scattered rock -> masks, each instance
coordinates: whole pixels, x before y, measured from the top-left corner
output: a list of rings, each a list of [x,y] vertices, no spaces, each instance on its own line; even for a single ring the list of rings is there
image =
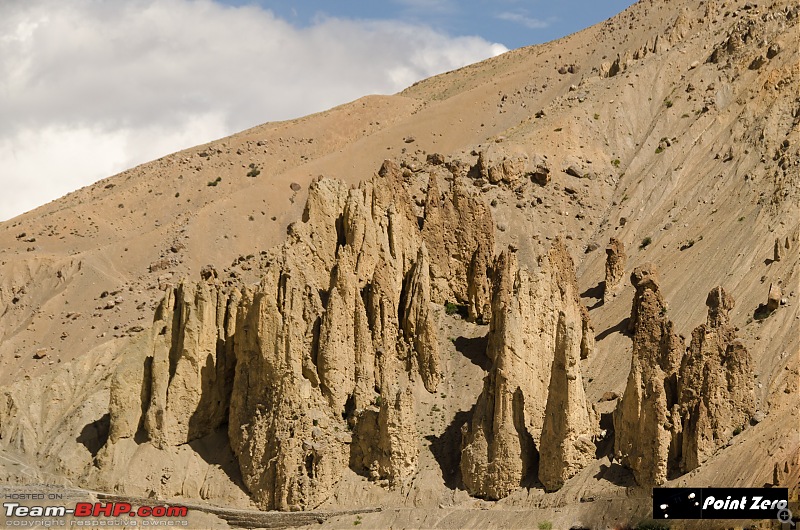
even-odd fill
[[[757,425],[757,424],[762,422],[766,418],[766,414],[762,411],[756,411],[750,419],[750,424],[753,425]]]
[[[571,164],[564,169],[564,172],[569,175],[578,178],[583,178],[584,174],[582,169],[576,164]]]
[[[535,155],[531,157],[519,147],[508,147],[493,145],[479,153],[477,163],[473,171],[474,176],[485,179],[492,184],[504,183],[512,184],[528,174],[538,182],[546,184],[549,179],[549,168],[546,162],[542,157]]]
[[[782,295],[782,291],[779,285],[772,283],[769,288],[768,297],[766,305],[766,310],[769,312],[773,312],[779,308]]]
[[[431,153],[426,156],[426,163],[430,165],[440,165],[445,164],[445,158],[442,154],[438,153]]]
[[[611,401],[615,400],[619,398],[619,394],[616,392],[610,391],[606,391],[602,396],[599,401],[602,402]]]
[[[616,291],[616,287],[620,282],[624,275],[626,263],[626,256],[623,243],[616,238],[611,237],[609,245],[606,249],[606,255],[605,278],[603,294],[603,300],[607,301],[613,298]]]
[[[776,238],[774,244],[773,261],[778,262],[782,261],[785,253],[784,250],[785,246],[781,243],[780,238]],[[788,237],[787,240],[788,242]]]
[[[174,267],[179,263],[176,257],[171,256],[160,259],[150,264],[148,268],[150,273],[156,272]]]
[[[216,269],[213,265],[209,264],[202,267],[200,273],[201,278],[206,281],[213,280],[218,278],[218,273]]]
[[[550,168],[545,158],[539,155],[535,155],[531,158],[529,166],[531,178],[537,183],[543,187],[549,183],[551,178],[550,173]]]
[[[757,70],[759,69],[766,64],[767,60],[767,58],[763,55],[758,55],[751,63],[750,62],[749,69],[753,70]]]

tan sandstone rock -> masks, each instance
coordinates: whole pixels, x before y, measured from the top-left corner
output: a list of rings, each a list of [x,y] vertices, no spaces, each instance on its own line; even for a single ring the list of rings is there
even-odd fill
[[[678,379],[679,403],[682,419],[680,471],[687,472],[696,468],[721,446],[728,442],[735,433],[744,428],[755,411],[753,389],[752,359],[746,349],[735,337],[735,330],[729,321],[728,313],[734,306],[734,301],[722,287],[717,287],[709,293],[706,303],[708,307],[708,321],[694,330],[689,350],[682,360]]]
[[[492,145],[478,153],[478,160],[474,169],[474,174],[492,184],[497,184],[501,183],[512,184],[525,177],[530,177],[541,185],[546,185],[550,179],[550,167],[545,158],[536,154],[530,155],[520,146],[509,146]]]
[[[785,246],[781,243],[780,238],[776,238],[775,240],[773,252],[773,261],[780,262],[783,258],[785,253],[784,250]]]
[[[612,237],[606,250],[605,281],[603,295],[604,302],[614,298],[615,289],[624,275],[626,263],[626,256],[623,243],[616,238]]]
[[[398,390],[393,396],[390,392],[386,399],[382,401],[378,418],[378,423],[380,439],[378,443],[382,458],[379,466],[381,477],[388,479],[390,486],[396,487],[407,483],[417,471],[418,463],[418,433],[416,427],[416,412],[413,392],[409,386],[402,390]]]
[[[583,391],[579,363],[593,346],[592,332],[587,313],[578,298],[573,263],[562,241],[556,240],[535,271],[520,270],[513,249],[503,251],[496,262],[492,301],[492,313],[487,354],[493,363],[476,406],[472,421],[462,429],[462,450],[461,469],[463,482],[472,495],[493,499],[505,497],[532,476],[537,446],[541,455],[553,461],[538,470],[550,489],[556,489],[586,463],[592,424]],[[546,420],[548,408],[552,414]]]
[[[558,490],[570,478],[594,459],[595,446],[590,435],[594,429],[592,416],[587,404],[580,368],[582,332],[580,316],[574,306],[564,311],[560,312],[556,332],[556,347],[550,379],[550,383],[540,446],[539,479],[548,491]]]
[[[767,301],[766,308],[768,312],[772,312],[776,310],[780,307],[780,303],[782,296],[782,291],[779,285],[772,283],[774,284],[770,284]]]
[[[652,486],[666,482],[671,459],[672,424],[671,411],[677,400],[677,384],[676,377],[684,346],[667,316],[667,307],[660,291],[654,265],[647,264],[635,269],[631,276],[632,283],[636,289],[631,316],[633,335],[633,351],[630,371],[624,393],[613,415],[615,435],[615,453],[624,465],[631,469],[638,484],[644,486]]]
[[[535,360],[523,355],[514,355],[513,351],[522,343],[520,320],[526,316],[520,309],[520,304],[529,300],[513,299],[513,286],[518,274],[517,258],[514,252],[506,249],[498,258],[495,268],[495,277],[492,301],[492,319],[487,353],[494,364],[484,383],[484,388],[475,407],[472,422],[462,428],[461,472],[463,481],[470,494],[490,499],[498,499],[506,496],[521,485],[529,475],[534,458],[535,445],[527,425],[525,410],[525,396],[521,387],[524,377],[543,370],[543,366],[529,367]],[[542,383],[538,378],[525,385],[528,390],[531,382],[539,385],[537,395],[547,395]]]
[[[480,323],[488,323],[491,319],[491,284],[493,253],[493,249],[486,248],[486,244],[480,242],[471,259],[468,275],[468,315],[471,320]]]
[[[110,444],[144,433],[157,448],[175,447],[224,430],[246,487],[256,504],[263,509],[298,510],[311,509],[331,497],[347,466],[392,486],[405,484],[416,471],[417,457],[414,381],[419,380],[432,393],[441,378],[436,317],[431,305],[436,293],[466,300],[468,291],[485,291],[489,272],[470,274],[468,266],[473,255],[491,256],[493,223],[488,209],[464,187],[456,183],[441,195],[432,176],[426,215],[427,229],[420,229],[398,166],[387,160],[375,177],[352,188],[322,177],[312,182],[302,221],[289,225],[287,242],[269,252],[259,285],[225,289],[215,273],[203,273],[199,282],[184,281],[175,289],[169,287],[155,314],[152,336],[136,359],[119,367],[111,386]],[[99,460],[102,465],[113,463],[117,456],[110,447]],[[434,267],[428,248],[433,243],[441,267]]]
[[[430,266],[426,247],[423,243],[419,250],[417,259],[405,283],[402,296],[403,310],[401,320],[401,328],[409,341],[413,343],[419,372],[426,388],[429,392],[435,392],[440,379],[439,350],[434,316],[430,308]]]
[[[234,365],[232,350],[220,345],[226,335],[226,323],[232,326],[231,313],[235,313],[235,302],[230,304],[220,285],[212,281],[183,282],[177,288],[169,290],[156,311],[152,359],[150,397],[144,424],[150,440],[158,447],[179,445],[207,435],[220,426],[226,418]]]

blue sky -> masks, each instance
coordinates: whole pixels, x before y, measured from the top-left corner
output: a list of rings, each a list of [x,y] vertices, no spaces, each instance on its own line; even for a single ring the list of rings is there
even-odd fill
[[[489,41],[501,43],[510,49],[550,41],[603,21],[627,8],[635,2],[631,0],[569,0],[565,1],[525,0],[387,0],[372,2],[365,0],[291,0],[287,1],[269,0],[246,1],[238,0],[224,0],[226,4],[235,5],[255,4],[271,11],[294,25],[307,26],[324,17],[339,17],[357,19],[397,20],[416,25],[427,25],[452,35],[478,35]]]
[[[495,0],[278,1],[274,0],[0,0],[0,159],[4,160],[0,172],[0,222],[87,184],[164,155],[225,136],[265,122],[290,119],[326,109],[368,94],[394,94],[421,79],[504,53],[510,49],[555,39],[606,19],[627,7],[631,0],[581,1]]]

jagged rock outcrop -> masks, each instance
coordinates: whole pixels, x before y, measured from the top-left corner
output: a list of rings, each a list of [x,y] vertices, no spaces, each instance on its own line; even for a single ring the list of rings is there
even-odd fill
[[[550,179],[550,168],[545,158],[536,154],[530,155],[521,148],[493,145],[479,152],[477,162],[473,170],[474,175],[492,184],[497,184],[501,183],[512,184],[524,177],[530,177],[541,185],[546,185]]]
[[[479,152],[476,169],[480,176],[482,178],[493,184],[497,184],[501,182],[511,183],[522,177],[525,172],[527,161],[527,155],[521,152],[507,152],[507,150],[499,146],[491,146],[486,150]]]
[[[562,242],[557,239],[548,254],[540,260],[539,267],[531,273],[518,267],[515,250],[509,248],[499,256],[494,267],[492,310],[487,354],[492,361],[492,367],[484,382],[484,387],[475,407],[472,421],[462,428],[461,472],[464,484],[472,495],[493,499],[502,498],[533,477],[537,452],[559,460],[538,470],[553,490],[586,463],[586,441],[591,434],[591,423],[580,376],[579,361],[594,344],[586,336],[592,333],[587,314],[578,298],[572,261]],[[554,414],[545,421],[547,408]],[[553,412],[563,406],[565,415]]]
[[[613,416],[615,435],[615,452],[623,464],[633,471],[637,483],[643,486],[658,485],[673,477],[695,469],[746,425],[754,412],[752,359],[743,344],[737,340],[729,316],[735,300],[721,287],[714,288],[707,297],[708,321],[694,330],[689,348],[684,354],[682,339],[676,336],[671,322],[666,317],[666,305],[660,292],[654,267],[648,264],[634,270],[631,279],[636,289],[631,318],[634,322],[633,353],[630,372],[625,392]]]
[[[270,265],[258,288],[244,290],[237,320],[236,349],[236,371],[229,412],[228,435],[231,447],[237,458],[244,483],[259,506],[272,509],[297,510],[316,506],[330,495],[348,461],[346,439],[343,435],[341,411],[333,408],[314,374],[302,368],[314,365],[314,344],[323,309],[319,294],[301,267],[290,262]]]
[[[615,289],[624,275],[626,263],[626,256],[623,243],[616,238],[612,237],[606,250],[605,279],[603,295],[603,300],[607,301],[613,298],[615,293]]]
[[[664,31],[649,37],[646,42],[632,52],[627,50],[617,56],[613,62],[605,62],[600,65],[599,71],[601,78],[613,77],[625,71],[631,66],[632,60],[640,60],[651,54],[660,54],[668,51],[679,42],[683,41],[690,32],[693,26],[691,13],[684,7],[669,26]]]
[[[667,315],[667,307],[659,288],[655,267],[650,263],[635,269],[631,276],[631,281],[636,290],[630,319],[633,333],[633,350],[630,371],[624,393],[613,415],[615,435],[615,454],[625,466],[631,469],[638,484],[645,486],[661,484],[667,480],[668,469],[678,456],[671,453],[673,430],[672,408],[677,404],[677,374],[684,346]]]
[[[773,254],[773,261],[779,262],[783,259],[784,255],[784,247],[781,242],[779,237],[775,239]]]
[[[344,411],[346,402],[353,396],[356,406],[364,407],[367,396],[371,397],[374,384],[374,361],[372,355],[371,335],[368,325],[365,307],[356,280],[355,273],[349,268],[350,260],[342,259],[334,268],[332,285],[329,292],[327,305],[320,321],[318,349],[316,363],[321,390],[328,400],[329,406],[335,410]]]
[[[491,319],[491,284],[493,253],[493,249],[487,249],[484,244],[479,243],[478,247],[474,253],[470,262],[468,277],[468,315],[471,320],[480,323],[488,323]]]
[[[381,452],[381,459],[378,466],[380,477],[388,480],[391,486],[400,486],[407,483],[416,472],[418,464],[418,433],[416,427],[416,412],[413,392],[409,386],[404,389],[387,393],[387,399],[382,400],[378,417],[379,438],[378,447]]]
[[[363,410],[357,412],[353,437],[350,453],[350,467],[357,472],[368,477],[374,481],[394,488],[398,487],[402,488],[416,473],[418,465],[418,433],[416,427],[416,405],[411,387],[407,385],[405,389],[387,388],[375,402]]]
[[[479,247],[483,247],[487,253],[494,254],[494,225],[489,208],[474,195],[471,188],[458,179],[454,179],[450,190],[446,193],[441,192],[435,175],[431,173],[424,211],[422,235],[429,253],[431,264],[432,298],[437,301],[456,301],[460,303],[467,303],[469,298],[470,280],[483,282],[482,286],[474,286],[475,289],[488,290],[488,279],[477,275],[470,277],[469,268],[474,254]]]
[[[183,281],[177,288],[168,289],[155,314],[149,399],[144,425],[150,440],[159,447],[186,443],[211,433],[225,422],[234,369],[233,352],[229,344],[225,344],[226,337],[233,334],[237,297],[229,298],[211,275],[208,280],[196,283]]]
[[[424,242],[419,250],[417,259],[410,272],[404,285],[402,302],[401,327],[406,338],[413,343],[419,372],[426,388],[430,392],[435,392],[440,379],[439,352],[435,321],[430,308],[430,268],[428,255]]]
[[[475,407],[471,424],[462,427],[461,471],[463,481],[470,494],[491,499],[503,498],[521,485],[528,476],[535,456],[535,443],[528,429],[525,411],[525,397],[521,385],[539,396],[546,394],[542,380],[522,381],[526,376],[543,372],[544,366],[525,366],[536,361],[528,356],[512,354],[521,341],[521,319],[529,315],[522,312],[520,304],[528,301],[513,296],[518,270],[516,254],[508,250],[500,254],[495,265],[495,277],[492,301],[492,316],[487,354],[494,364],[484,383],[484,388]],[[540,388],[531,389],[532,384]]]
[[[616,58],[610,67],[607,77],[613,77],[627,70],[628,66],[631,61],[631,54],[629,50],[625,50],[624,54],[618,54]]]
[[[121,366],[111,387],[111,440],[98,461],[112,462],[114,441],[143,433],[157,447],[177,446],[227,428],[227,438],[252,499],[263,509],[300,510],[315,507],[331,496],[346,466],[392,486],[405,484],[416,471],[418,456],[413,382],[418,379],[430,393],[435,391],[441,377],[436,317],[431,304],[488,290],[488,272],[469,271],[470,259],[477,254],[488,260],[493,248],[491,213],[458,182],[443,195],[432,176],[424,227],[420,229],[398,165],[387,161],[373,179],[352,188],[322,177],[312,182],[302,221],[289,226],[287,242],[268,253],[259,285],[225,289],[215,274],[204,273],[199,283],[184,281],[175,289],[168,289],[159,306],[144,363]],[[428,249],[434,244],[439,267],[435,267]],[[145,381],[139,388],[132,380]]]
[[[534,154],[531,158],[526,169],[534,181],[540,185],[543,186],[547,185],[551,179],[551,172],[550,167],[546,159],[542,155]]]
[[[687,472],[699,466],[717,449],[729,441],[736,431],[744,428],[755,411],[753,388],[752,360],[744,345],[736,339],[735,329],[730,323],[728,313],[734,306],[734,301],[721,286],[710,291],[706,301],[708,316],[707,323],[697,327],[693,332],[690,346],[681,363],[678,381],[679,404],[682,419],[680,472]]]
[[[551,372],[547,403],[539,453],[540,455],[538,476],[547,491],[558,490],[566,481],[593,460],[596,448],[591,438],[593,417],[588,408],[580,370],[581,346],[583,331],[577,324],[581,323],[581,317],[574,313],[577,308],[574,306],[565,308],[573,314],[563,311],[559,313],[556,335],[556,348]]]

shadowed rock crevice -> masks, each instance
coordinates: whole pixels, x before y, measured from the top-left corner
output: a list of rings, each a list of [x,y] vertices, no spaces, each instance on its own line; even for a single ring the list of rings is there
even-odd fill
[[[453,343],[457,351],[471,362],[485,371],[489,371],[491,367],[491,360],[487,357],[488,335],[470,338],[461,336],[457,337]]]
[[[579,295],[583,298],[592,298],[597,300],[594,305],[588,307],[589,311],[595,309],[599,307],[604,304],[605,281],[601,281],[595,286],[587,289]]]
[[[631,318],[627,317],[610,328],[607,329],[595,336],[596,341],[601,341],[609,336],[614,333],[619,333],[625,335],[629,335],[630,323],[630,319]]]
[[[430,450],[440,467],[445,484],[449,489],[454,490],[463,486],[460,468],[461,452],[452,448],[458,448],[461,442],[462,430],[471,420],[474,413],[474,407],[468,411],[460,411],[456,413],[454,419],[439,436],[429,435],[425,437],[431,443]]]
[[[240,491],[247,493],[243,483],[237,460],[230,447],[227,434],[227,425],[223,424],[219,429],[204,437],[194,440],[188,444],[202,459],[204,462],[221,470]]]
[[[110,420],[110,414],[107,413],[97,420],[85,425],[76,439],[76,441],[82,445],[91,453],[92,457],[95,457],[103,446],[105,446],[109,436]]]

